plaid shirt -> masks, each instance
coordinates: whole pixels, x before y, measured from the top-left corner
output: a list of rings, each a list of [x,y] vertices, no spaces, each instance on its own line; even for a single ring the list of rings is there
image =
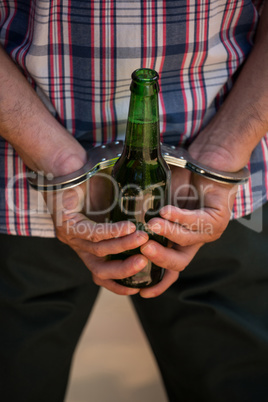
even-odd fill
[[[130,76],[133,70],[140,67],[154,68],[159,72],[161,89],[160,98],[161,136],[163,142],[177,146],[189,144],[217,111],[231,87],[235,74],[251,50],[253,37],[258,21],[258,10],[262,2],[247,0],[176,1],[166,0],[97,0],[91,1],[61,0],[2,0],[0,6],[0,39],[3,46],[22,71],[50,111],[85,147],[124,138],[128,108]],[[40,208],[42,196],[28,187],[25,177],[25,166],[11,146],[0,137],[0,233],[39,236],[55,236],[51,219],[44,207]],[[249,214],[267,200],[268,186],[268,137],[266,135],[254,151],[249,165],[252,175],[247,185],[240,186],[233,211],[234,218]]]

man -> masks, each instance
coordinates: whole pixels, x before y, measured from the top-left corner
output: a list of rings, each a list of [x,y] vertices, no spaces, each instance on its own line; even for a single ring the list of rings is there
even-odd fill
[[[268,334],[266,313],[267,253],[264,247],[267,236],[267,206],[263,210],[263,230],[260,235],[233,221],[227,228],[231,213],[236,218],[252,213],[267,201],[267,102],[268,98],[266,56],[268,51],[267,6],[250,1],[182,2],[164,0],[147,2],[26,2],[18,3],[3,1],[1,7],[1,66],[0,115],[2,179],[1,214],[1,265],[3,269],[1,297],[2,313],[1,389],[6,399],[24,401],[63,400],[72,353],[100,286],[122,295],[131,295],[155,353],[171,401],[267,400],[267,376]],[[236,189],[176,169],[172,171],[173,206],[163,207],[160,218],[149,221],[149,227],[168,238],[173,246],[165,248],[152,241],[127,221],[118,225],[95,223],[81,212],[86,196],[85,186],[44,197],[51,216],[40,210],[40,194],[27,186],[25,167],[58,177],[79,170],[86,162],[86,147],[123,138],[129,81],[132,70],[141,66],[154,68],[159,72],[161,80],[160,108],[162,120],[161,131],[164,142],[187,147],[192,156],[212,168],[234,173],[248,164],[252,174],[249,183]],[[120,286],[114,279],[130,276],[145,267],[148,259],[166,269],[163,280],[157,285],[141,291]],[[141,254],[122,262],[107,261],[105,256],[140,246]],[[203,208],[194,205],[188,188],[195,188]],[[95,204],[97,196],[91,188],[90,198]],[[186,200],[180,209],[182,197]]]

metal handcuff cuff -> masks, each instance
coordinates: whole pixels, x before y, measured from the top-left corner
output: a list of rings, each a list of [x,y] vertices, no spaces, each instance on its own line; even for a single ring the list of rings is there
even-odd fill
[[[92,148],[88,152],[88,161],[82,168],[70,174],[58,177],[55,177],[51,174],[43,175],[32,171],[28,171],[27,178],[30,185],[35,189],[44,192],[57,191],[74,187],[79,185],[86,181],[102,170],[113,166],[120,156],[123,148],[123,141],[116,141],[114,142]],[[204,165],[193,159],[185,149],[177,147],[161,144],[161,152],[166,162],[170,165],[186,169],[197,174],[214,181],[227,184],[243,184],[249,179],[250,173],[248,169],[244,168],[237,172],[231,173],[213,169]]]

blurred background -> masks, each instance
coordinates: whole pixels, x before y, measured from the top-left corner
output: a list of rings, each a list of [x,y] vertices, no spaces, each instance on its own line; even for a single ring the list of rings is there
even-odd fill
[[[118,296],[102,288],[96,304],[78,345],[74,358],[66,401],[67,402],[168,402],[154,357],[128,297]]]

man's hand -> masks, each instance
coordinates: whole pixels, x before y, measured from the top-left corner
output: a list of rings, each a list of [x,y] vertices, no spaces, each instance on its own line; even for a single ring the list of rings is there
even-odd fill
[[[86,183],[74,188],[54,193],[43,194],[53,219],[58,239],[67,244],[74,250],[83,261],[92,274],[92,278],[97,285],[102,286],[115,293],[122,295],[132,295],[140,291],[137,289],[131,289],[120,285],[113,280],[116,279],[121,279],[135,274],[145,267],[148,261],[143,255],[135,255],[123,261],[110,261],[106,259],[111,254],[118,254],[124,251],[139,247],[148,241],[148,235],[144,232],[136,231],[136,226],[130,222],[107,223],[95,222],[100,220],[97,212],[97,208],[102,211],[107,207],[106,202],[103,206],[102,200],[106,201],[109,197],[108,191],[105,198],[100,190],[98,200],[97,199],[97,193],[93,191],[89,192]],[[97,187],[101,188],[98,178],[94,178],[93,185],[89,190],[93,190]],[[90,211],[84,212],[90,204]],[[90,220],[89,216],[90,216],[97,221]],[[86,199],[88,195],[92,200]]]
[[[236,193],[236,187],[220,184],[203,178],[203,177],[175,168],[172,173],[173,191],[173,205],[163,207],[160,212],[161,218],[154,218],[148,222],[149,229],[156,233],[164,236],[169,239],[170,243],[169,247],[165,247],[151,240],[141,247],[142,254],[157,265],[166,269],[163,280],[157,285],[151,288],[140,290],[141,297],[155,297],[162,293],[177,280],[179,274],[190,262],[204,243],[211,242],[219,238],[224,231],[228,224],[232,208]]]

